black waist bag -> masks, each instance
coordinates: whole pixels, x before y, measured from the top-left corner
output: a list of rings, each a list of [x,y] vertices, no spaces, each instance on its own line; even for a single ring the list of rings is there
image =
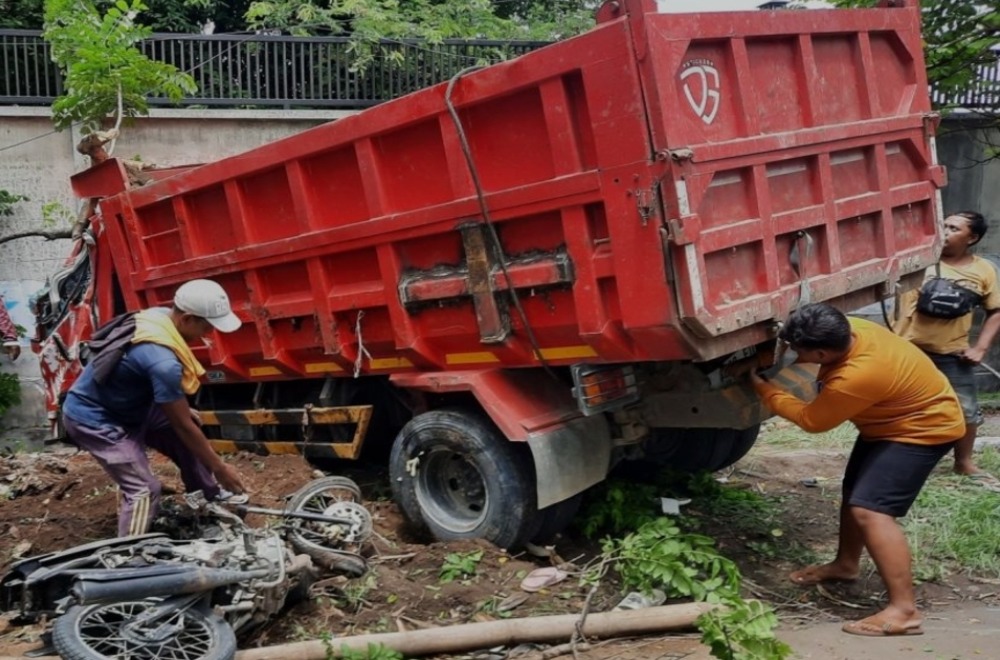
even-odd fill
[[[952,280],[940,277],[940,266],[937,270],[937,276],[926,280],[921,288],[917,302],[917,311],[925,316],[942,319],[955,319],[970,313],[973,309],[981,304],[982,296],[976,292],[959,284]]]

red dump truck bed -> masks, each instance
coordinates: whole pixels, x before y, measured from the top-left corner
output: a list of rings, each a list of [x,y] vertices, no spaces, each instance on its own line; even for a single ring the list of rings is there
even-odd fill
[[[658,15],[652,2],[606,4],[596,30],[470,74],[442,84],[271,144],[103,199],[100,214],[128,308],[168,303],[179,283],[194,277],[214,278],[228,290],[246,324],[237,334],[216,337],[209,357],[218,379],[252,379],[538,365],[540,356],[552,364],[713,358],[764,341],[773,323],[806,297],[856,307],[875,300],[900,278],[933,263],[937,238],[936,191],[944,176],[935,162],[917,8],[745,12],[725,14]]]
[[[110,160],[73,178],[78,196],[102,200],[70,266],[53,278],[39,306],[39,348],[54,421],[60,397],[82,368],[92,327],[123,311],[169,304],[179,283],[208,277],[224,285],[245,325],[196,350],[210,371],[196,401],[214,446],[356,459],[367,435],[391,441],[389,476],[395,500],[409,521],[441,538],[482,537],[507,548],[529,538],[543,541],[570,520],[585,489],[603,480],[617,461],[633,459],[673,468],[717,470],[738,460],[753,445],[763,412],[744,375],[774,348],[774,326],[801,302],[829,300],[847,310],[877,300],[936,261],[943,171],[936,164],[916,0],[897,8],[661,15],[653,2],[606,2],[593,31],[246,153],[203,166],[150,173],[146,185],[130,184],[122,163]],[[804,394],[814,379],[796,368],[774,376],[782,385]]]

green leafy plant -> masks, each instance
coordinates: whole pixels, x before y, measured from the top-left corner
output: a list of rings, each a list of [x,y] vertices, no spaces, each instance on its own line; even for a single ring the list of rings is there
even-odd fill
[[[85,134],[100,129],[105,118],[113,114],[118,125],[122,118],[148,114],[148,95],[162,95],[176,102],[186,94],[192,94],[198,89],[193,78],[170,65],[152,60],[140,52],[136,45],[153,34],[151,29],[137,23],[138,16],[149,8],[140,0],[118,0],[102,15],[92,2],[85,0],[46,0],[44,38],[50,45],[52,59],[65,75],[64,92],[52,105],[53,123],[59,131],[79,122]]]
[[[55,201],[51,201],[42,205],[41,211],[44,226],[49,227],[61,224],[72,223],[75,219],[74,213],[61,203]]]
[[[725,600],[726,608],[705,613],[697,620],[696,624],[702,633],[702,642],[710,648],[713,656],[725,660],[778,660],[788,657],[791,653],[791,648],[776,638],[774,631],[778,624],[777,616],[767,605],[755,600],[744,600],[736,598]]]
[[[14,205],[23,201],[29,201],[29,198],[25,196],[11,193],[6,190],[0,189],[0,216],[11,216],[14,212]]]
[[[21,400],[20,380],[16,374],[3,372],[0,375],[0,419],[11,408],[19,404]]]
[[[620,480],[607,480],[588,493],[587,503],[583,512],[577,519],[581,532],[590,539],[605,534],[616,536],[635,531],[645,523],[655,520],[658,516],[655,505],[657,498],[657,490],[655,485],[625,482]]]
[[[722,598],[738,594],[740,575],[735,563],[716,552],[713,539],[702,535],[683,533],[672,519],[660,518],[642,526],[639,530],[620,539],[607,538],[602,542],[603,550],[616,558],[617,568],[626,586],[648,592],[657,587],[663,589],[668,596],[693,598],[698,601],[719,602]]]
[[[698,619],[697,624],[702,633],[702,641],[711,648],[714,656],[723,660],[781,660],[791,653],[790,648],[778,640],[774,632],[778,619],[767,606],[756,601],[744,601],[740,594],[741,576],[735,563],[720,554],[712,538],[682,530],[681,525],[686,518],[668,518],[660,516],[643,523],[632,533],[621,538],[607,537],[601,542],[605,558],[612,558],[625,588],[649,593],[655,588],[661,589],[670,597],[680,597],[720,605]],[[614,499],[633,520],[644,516],[650,496],[649,489],[633,487]],[[706,500],[719,496],[717,484],[702,477],[690,484],[692,490],[713,493]],[[601,520],[623,519],[623,514],[601,514]],[[738,494],[732,501],[745,501]]]
[[[705,536],[683,532],[672,519],[660,518],[642,526],[636,532],[621,539],[606,538],[602,544],[606,556],[614,557],[616,566],[625,587],[649,592],[654,588],[660,588],[670,597],[687,597],[721,606],[698,618],[697,624],[702,633],[702,641],[711,647],[714,656],[723,660],[780,660],[791,654],[791,649],[774,636],[777,618],[769,608],[760,602],[743,600],[740,594],[741,576],[735,564],[717,552],[713,540]]]
[[[341,34],[350,37],[351,66],[355,70],[365,70],[378,58],[396,66],[402,65],[407,57],[397,46],[400,39],[419,39],[425,43],[410,53],[430,50],[445,39],[552,40],[570,37],[594,26],[593,13],[599,3],[595,0],[505,0],[501,3],[488,0],[418,0],[407,2],[391,0],[257,0],[251,3],[245,17],[252,29],[278,29],[300,36],[312,34]],[[474,63],[474,58],[459,56],[459,69]],[[503,52],[498,49],[491,54],[503,57]]]
[[[451,582],[457,579],[469,579],[475,575],[480,561],[482,560],[484,554],[482,550],[478,550],[473,552],[463,553],[450,553],[446,556],[439,573],[439,581],[443,583]]]

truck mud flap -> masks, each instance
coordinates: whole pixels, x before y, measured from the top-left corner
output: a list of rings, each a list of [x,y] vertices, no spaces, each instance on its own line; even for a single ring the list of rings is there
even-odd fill
[[[214,450],[224,453],[248,451],[264,455],[279,454],[299,454],[315,458],[357,459],[360,454],[373,411],[373,406],[369,405],[333,407],[310,407],[283,409],[262,409],[238,411],[212,410],[198,412]],[[271,427],[276,426],[298,426],[301,430],[301,438],[259,440],[254,427]],[[354,429],[349,441],[329,441],[318,430],[338,425]]]
[[[579,417],[559,426],[531,434],[527,440],[534,461],[537,477],[537,504],[539,510],[565,500],[604,480],[610,468],[613,442],[606,418],[602,414],[589,417]]]

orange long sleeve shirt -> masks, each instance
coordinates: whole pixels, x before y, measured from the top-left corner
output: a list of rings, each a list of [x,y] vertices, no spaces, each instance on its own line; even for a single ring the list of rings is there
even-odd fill
[[[831,430],[845,421],[854,422],[864,440],[887,440],[926,445],[940,444],[953,441],[965,434],[964,418],[957,397],[947,379],[920,349],[879,325],[862,319],[850,318],[853,342],[849,352],[837,363],[821,366],[818,375],[819,393],[813,401],[805,402],[770,383],[759,384],[756,388],[765,405],[774,413],[791,421],[807,431],[816,433]]]

